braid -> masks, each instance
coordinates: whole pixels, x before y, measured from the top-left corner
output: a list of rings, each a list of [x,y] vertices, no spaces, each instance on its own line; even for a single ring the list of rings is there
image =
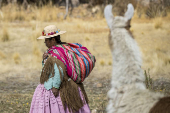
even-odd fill
[[[53,39],[51,38],[54,38],[57,43],[60,44],[68,44],[66,42],[62,42],[60,39],[60,35],[56,36],[53,37],[48,39],[51,40]]]

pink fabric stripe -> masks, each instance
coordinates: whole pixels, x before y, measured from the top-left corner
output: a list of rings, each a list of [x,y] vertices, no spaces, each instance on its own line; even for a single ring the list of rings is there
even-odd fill
[[[81,73],[82,76],[81,77],[81,81],[85,80],[83,79],[82,78],[86,77],[85,76],[85,70],[84,72],[83,67],[84,67],[81,62],[83,62],[83,60],[79,57],[77,57],[77,58],[79,62]]]
[[[64,62],[59,55],[55,54],[52,49],[56,49],[64,53],[65,53],[63,49],[55,46],[53,46],[51,50],[50,48],[48,53],[51,54],[52,54],[53,58],[54,56],[58,56],[56,57],[63,62],[65,65],[66,62],[67,72],[68,76],[71,77],[72,75],[72,70],[70,66],[69,67],[69,63],[67,59],[66,55],[62,55],[64,56],[62,57],[65,61],[65,63]]]
[[[88,76],[91,71],[92,71],[93,67],[93,62],[91,60],[94,58],[92,56],[92,59],[87,55],[88,52],[91,56],[91,54],[86,47],[79,47],[78,45],[70,43],[69,44],[68,42],[69,46],[61,45],[63,46],[59,45],[56,45],[59,47],[53,46],[51,47],[53,48],[48,49],[48,53],[50,54],[54,57],[56,57],[60,60],[65,64],[67,68],[67,72],[68,76],[74,80],[74,81],[81,82],[79,81],[77,81],[79,75],[81,77],[81,81],[85,81],[84,80],[86,76]],[[85,60],[85,62],[84,61],[82,55],[88,60]],[[74,54],[77,59],[75,59],[75,62],[73,58],[75,56],[73,56]],[[86,67],[85,63],[86,62],[86,63],[88,66]],[[80,65],[79,67],[78,65],[78,61]],[[86,75],[86,69],[88,73]],[[78,51],[79,53],[76,52]],[[78,56],[80,55],[81,57]],[[78,71],[75,70],[77,69]],[[80,73],[81,70],[81,75]],[[80,68],[80,72],[79,70]]]
[[[73,54],[72,52],[71,55],[70,55],[72,59],[73,60],[71,60],[73,65],[72,65],[74,68],[76,77],[75,75],[74,78],[76,81],[78,77],[78,76],[76,72],[76,68],[74,63]],[[76,60],[75,58],[75,62],[76,64]]]
[[[68,54],[68,56],[70,60],[69,59],[70,63],[70,66],[71,64],[73,74],[72,75],[72,79],[75,80],[78,78],[76,77],[77,75],[75,72],[75,66],[73,60],[73,58],[71,54]]]
[[[79,51],[81,54],[85,56],[89,63],[90,69],[89,71],[93,70],[92,69],[92,62],[88,55],[84,52],[80,51]]]

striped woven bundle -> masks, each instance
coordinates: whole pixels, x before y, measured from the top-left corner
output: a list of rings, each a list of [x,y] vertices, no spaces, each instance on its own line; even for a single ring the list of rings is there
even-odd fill
[[[68,45],[60,45],[52,46],[52,48],[48,49],[48,53],[52,56],[57,58],[63,62],[66,65],[67,69],[67,73],[70,78],[77,83],[83,82],[86,77],[88,77],[93,68],[94,68],[95,64],[96,61],[94,56],[89,52],[87,48],[82,46],[81,44],[75,43],[68,43]]]

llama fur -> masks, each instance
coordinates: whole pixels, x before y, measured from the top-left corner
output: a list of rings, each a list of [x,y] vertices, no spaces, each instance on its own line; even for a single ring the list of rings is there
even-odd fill
[[[132,4],[128,4],[128,9],[124,16],[125,17],[119,17],[121,16],[114,17],[112,13],[112,5],[110,5],[106,6],[104,12],[107,23],[110,29],[110,33],[109,44],[112,52],[113,62],[112,77],[111,84],[111,88],[108,93],[109,102],[106,110],[107,110],[108,113],[149,113],[150,109],[165,95],[159,93],[155,93],[150,91],[146,89],[146,87],[144,83],[145,82],[145,78],[143,70],[141,68],[142,62],[140,50],[136,42],[133,38],[132,36],[126,28],[126,27],[130,26],[130,22],[132,17],[134,13],[134,9]]]

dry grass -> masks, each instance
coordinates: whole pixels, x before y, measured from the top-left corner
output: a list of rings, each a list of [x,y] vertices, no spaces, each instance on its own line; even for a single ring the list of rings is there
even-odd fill
[[[37,44],[34,44],[33,49],[33,54],[38,57],[40,57],[42,54],[40,50],[39,49]]]
[[[144,70],[147,70],[149,67],[150,69],[151,77],[155,79],[158,78],[160,78],[163,73],[164,73],[164,77],[170,78],[168,77],[169,69],[169,57],[170,53],[168,47],[169,49],[170,45],[167,43],[170,41],[167,30],[169,27],[168,22],[170,21],[164,21],[167,19],[161,18],[162,21],[161,24],[157,24],[159,25],[158,30],[155,30],[156,28],[152,26],[155,26],[155,19],[151,20],[150,19],[150,23],[146,22],[148,23],[137,23],[137,20],[133,21],[132,22],[132,27],[134,36],[139,45],[143,55],[143,66]],[[157,19],[160,21],[160,18]]]
[[[34,43],[33,48],[33,58],[35,62],[40,63],[42,60],[42,54],[43,54],[40,50],[39,45],[38,47],[38,43]]]
[[[4,28],[3,31],[2,38],[1,36],[1,41],[5,42],[8,41],[9,41],[9,34],[7,28]]]
[[[48,21],[53,21],[57,19],[57,14],[58,10],[54,6],[48,5],[39,9],[35,8],[37,7],[32,6],[30,7],[26,10],[24,10],[24,8],[20,6],[9,4],[11,5],[8,5],[4,7],[2,7],[1,19],[4,21],[28,21],[33,20]],[[36,9],[36,13],[35,11]]]
[[[9,37],[11,41],[10,43],[13,48],[13,50],[18,43],[18,46],[21,40],[24,48],[26,45],[27,47],[19,50],[19,53],[22,52],[21,58],[24,58],[21,64],[23,65],[27,64],[27,68],[41,69],[41,65],[40,63],[42,59],[42,54],[46,49],[45,44],[44,46],[43,40],[37,40],[36,38],[41,35],[43,29],[46,25],[53,24],[57,25],[59,29],[68,31],[67,33],[61,36],[62,41],[70,42],[72,43],[76,42],[80,43],[85,46],[95,55],[97,60],[96,65],[96,72],[98,69],[102,69],[103,66],[107,68],[111,68],[112,62],[111,52],[108,43],[108,38],[109,30],[107,27],[105,19],[101,18],[102,19],[95,19],[91,18],[91,19],[85,21],[81,19],[75,19],[71,18],[67,21],[51,22],[43,22],[35,21],[25,22],[24,24],[10,25],[10,23],[6,23],[6,25],[11,34],[13,34],[13,37]],[[152,76],[157,76],[159,72],[162,73],[168,73],[169,64],[168,63],[170,54],[167,48],[169,48],[168,39],[169,41],[168,35],[169,31],[166,29],[169,29],[168,23],[169,21],[165,19],[167,21],[162,22],[161,28],[159,25],[159,30],[155,30],[154,26],[156,22],[155,19],[151,20],[143,19],[139,19],[134,17],[132,21],[132,26],[131,30],[133,31],[134,37],[137,41],[141,49],[143,54],[143,58],[144,62],[143,67],[145,70],[149,68],[152,70],[150,72]],[[16,35],[16,30],[19,34]],[[18,36],[23,36],[19,39]],[[161,20],[165,20],[162,17]],[[16,50],[12,52],[17,52]],[[160,21],[160,17],[158,20]],[[11,50],[10,48],[7,49]],[[15,43],[12,42],[15,41]]]
[[[24,94],[16,93],[18,94],[14,93],[16,94],[5,94],[1,95],[0,101],[1,100],[0,105],[1,105],[0,109],[1,113],[10,113],[8,112],[14,113],[18,113],[22,112],[22,113],[26,112],[25,113],[29,111],[30,107],[30,103],[32,95]],[[2,97],[4,99],[1,99]]]
[[[158,18],[154,19],[154,25],[155,29],[161,29],[163,25],[163,24],[162,20],[163,22],[162,18]]]
[[[14,53],[13,55],[13,59],[15,63],[15,64],[19,64],[21,62],[21,58],[19,53]]]
[[[105,61],[103,59],[100,61],[100,65],[103,66],[105,65]]]
[[[112,65],[112,62],[110,61],[109,60],[108,65]]]
[[[153,90],[153,81],[151,77],[150,76],[149,70],[150,72],[149,68],[147,72],[145,69],[144,73],[145,77],[145,81],[146,87],[147,88],[151,90]]]
[[[44,22],[52,22],[59,21],[57,22],[63,21],[63,20],[65,13],[65,7],[61,7],[59,8],[54,6],[50,4],[47,5],[43,7],[39,8],[36,8],[38,7],[31,5],[33,6],[28,7],[28,8],[26,11],[22,6],[14,5],[11,4],[3,7],[2,8],[0,12],[0,20],[7,22],[20,21],[34,21],[36,20]],[[75,17],[81,18],[82,17],[89,16],[90,13],[85,9],[84,8],[83,10],[81,5],[79,8],[78,6],[78,10],[73,10],[73,14],[74,13],[78,14],[79,15]],[[71,19],[70,18],[70,16],[68,14],[67,20]],[[80,9],[82,10],[79,10]]]
[[[1,50],[0,53],[0,59],[5,59],[7,57]]]

